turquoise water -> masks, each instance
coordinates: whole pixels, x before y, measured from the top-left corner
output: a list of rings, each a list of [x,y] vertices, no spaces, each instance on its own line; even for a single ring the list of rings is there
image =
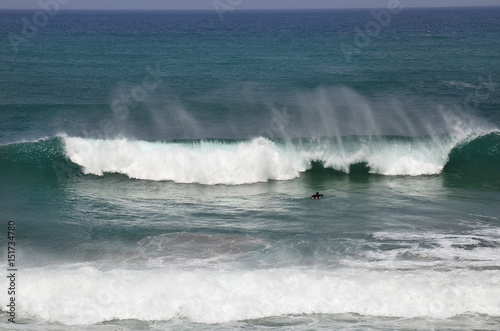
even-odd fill
[[[8,323],[8,278],[0,277],[0,329],[39,330],[258,330],[272,328],[287,330],[496,330],[500,322],[500,211],[499,8],[469,9],[404,9],[364,39],[356,32],[378,21],[369,10],[262,12],[230,11],[221,22],[215,12],[60,12],[29,35],[23,33],[23,18],[31,19],[36,12],[2,12],[0,16],[0,148],[0,201],[2,237],[7,235],[8,221],[16,222],[17,324]],[[13,47],[12,34],[26,39]],[[325,196],[319,200],[309,198],[318,191]],[[7,256],[7,244],[1,243],[2,256]]]

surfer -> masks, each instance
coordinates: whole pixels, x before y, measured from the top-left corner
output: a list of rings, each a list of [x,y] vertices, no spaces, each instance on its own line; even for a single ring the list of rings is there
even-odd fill
[[[323,195],[321,194],[318,193],[320,192],[316,192],[316,194],[312,196],[312,199],[320,199],[318,198],[323,197]]]

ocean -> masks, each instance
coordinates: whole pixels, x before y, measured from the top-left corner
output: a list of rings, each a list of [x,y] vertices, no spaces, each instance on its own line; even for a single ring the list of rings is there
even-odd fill
[[[0,247],[4,275],[0,279],[0,330],[499,330],[500,314],[500,8],[469,8],[413,9],[402,7],[370,10],[246,11],[231,7],[212,11],[108,12],[92,11],[0,11]],[[310,199],[317,192],[324,197]]]

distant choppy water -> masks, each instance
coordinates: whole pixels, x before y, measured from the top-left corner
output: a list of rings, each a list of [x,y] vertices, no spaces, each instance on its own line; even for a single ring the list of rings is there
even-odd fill
[[[60,12],[30,35],[23,34],[23,17],[31,20],[35,12],[2,12],[0,19],[0,182],[1,235],[7,237],[8,221],[16,222],[16,324],[8,323],[9,279],[0,277],[0,330],[256,330],[272,328],[287,330],[497,330],[500,323],[500,57],[500,9],[466,9],[404,10],[389,16],[374,15],[368,10],[264,12],[227,11],[222,22],[215,12],[164,12],[154,13]],[[7,270],[7,244],[2,241],[1,252]],[[325,196],[319,200],[309,198],[318,191]],[[25,38],[13,46],[13,34]]]

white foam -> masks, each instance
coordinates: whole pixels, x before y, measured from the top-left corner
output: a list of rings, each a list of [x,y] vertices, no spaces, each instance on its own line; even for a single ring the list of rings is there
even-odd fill
[[[463,87],[470,88],[476,88],[476,86],[475,85],[468,82],[462,81],[458,81],[452,80],[454,81],[447,81],[446,83],[450,85]]]
[[[481,228],[458,234],[454,234],[423,232],[377,232],[372,235],[378,241],[371,243],[372,249],[363,253],[364,259],[358,260],[345,260],[344,264],[350,267],[398,269],[420,269],[424,268],[445,270],[460,269],[489,270],[489,269],[500,271],[500,249],[499,230],[495,228]],[[366,246],[366,242],[362,241],[357,244]],[[382,246],[391,247],[383,249]]]
[[[160,181],[165,180],[184,183],[219,184],[244,184],[277,180],[288,180],[299,177],[301,173],[310,168],[313,161],[320,161],[327,167],[348,173],[351,165],[363,162],[369,166],[371,172],[384,175],[407,175],[412,176],[440,174],[447,161],[449,152],[464,138],[404,139],[375,139],[357,140],[345,143],[335,143],[331,140],[301,143],[279,144],[264,138],[256,138],[250,141],[228,143],[213,141],[203,141],[195,143],[179,143],[131,141],[125,139],[99,140],[70,137],[64,137],[66,155],[74,162],[82,166],[85,174],[122,173],[131,178]]]
[[[68,325],[87,325],[116,319],[157,320],[168,320],[179,317],[201,323],[217,323],[293,314],[330,314],[353,313],[369,316],[385,316],[411,318],[424,317],[443,319],[462,314],[482,314],[500,317],[500,273],[496,271],[455,270],[451,272],[421,271],[408,272],[394,271],[360,271],[356,269],[322,270],[293,268],[264,270],[223,270],[205,269],[191,270],[173,269],[131,270],[116,269],[109,271],[101,271],[93,267],[69,267],[59,269],[26,269],[22,271],[22,290],[18,295],[18,314],[53,323],[62,323]],[[1,293],[0,301],[5,302],[6,293]],[[0,285],[6,289],[6,280],[1,280]]]
[[[249,142],[243,142],[236,144],[223,144],[215,142],[202,142],[198,144],[159,143],[140,141],[129,141],[124,139],[112,140],[95,140],[79,138],[65,138],[66,153],[72,161],[82,166],[87,174],[101,175],[106,172],[127,174],[131,178],[151,180],[168,180],[181,183],[221,184],[242,184],[260,182],[264,182],[268,180],[286,180],[298,177],[300,173],[306,170],[306,165],[298,159],[290,156],[287,151],[278,149],[274,143],[264,138],[255,139]]]
[[[361,146],[350,146],[336,153],[325,156],[325,165],[330,167],[348,172],[349,165],[362,162],[366,162],[370,168],[370,172],[385,175],[406,175],[413,176],[439,174],[442,170],[448,158],[448,154],[455,144],[450,140],[435,140],[437,141],[423,142],[416,141],[412,143],[404,141],[382,142],[378,141],[368,142]],[[345,155],[345,159],[339,164],[338,154]]]

